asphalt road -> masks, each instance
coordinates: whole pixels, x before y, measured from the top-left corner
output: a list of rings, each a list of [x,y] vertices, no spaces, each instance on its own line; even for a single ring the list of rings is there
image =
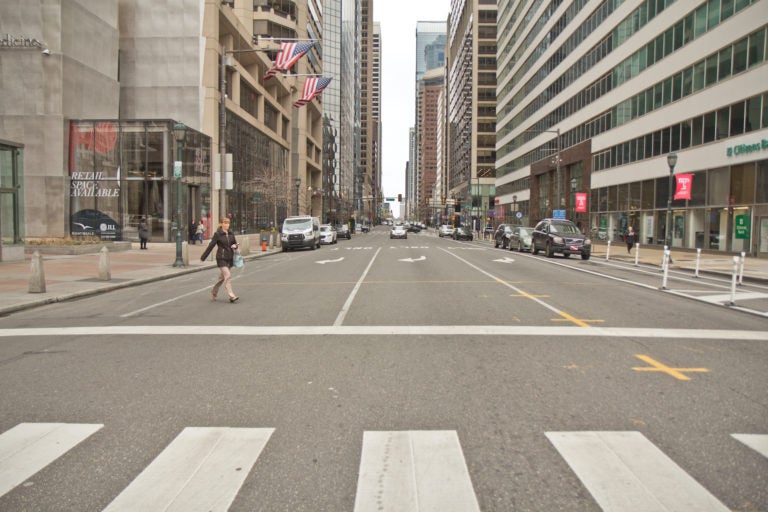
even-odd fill
[[[385,226],[315,251],[295,251],[253,261],[233,274],[237,304],[209,300],[215,270],[14,314],[0,321],[0,511],[176,510],[289,511],[560,511],[711,510],[768,511],[768,319],[690,298],[720,294],[722,283],[687,282],[678,295],[658,290],[660,277],[594,261],[534,256],[440,238],[432,231],[390,241]]]

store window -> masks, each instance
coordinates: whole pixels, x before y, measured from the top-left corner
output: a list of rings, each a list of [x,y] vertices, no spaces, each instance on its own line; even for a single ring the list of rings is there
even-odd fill
[[[23,145],[0,141],[0,260],[6,259],[1,246],[5,246],[23,243],[23,223]],[[21,248],[19,258],[23,259],[23,248]]]
[[[708,192],[707,205],[719,205],[721,206],[728,205],[730,197],[730,169],[726,167],[725,168],[713,169],[708,172]]]
[[[731,182],[730,186],[733,204],[750,204],[754,202],[755,196],[755,166],[753,162],[741,165],[731,167]]]

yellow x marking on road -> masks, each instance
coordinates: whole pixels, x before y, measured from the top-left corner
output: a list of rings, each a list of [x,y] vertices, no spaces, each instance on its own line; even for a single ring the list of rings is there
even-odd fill
[[[674,377],[679,380],[691,380],[685,373],[692,372],[708,372],[708,368],[671,368],[645,355],[637,354],[634,356],[651,365],[650,367],[634,367],[633,370],[638,371],[647,371],[652,372],[657,371],[666,373]]]

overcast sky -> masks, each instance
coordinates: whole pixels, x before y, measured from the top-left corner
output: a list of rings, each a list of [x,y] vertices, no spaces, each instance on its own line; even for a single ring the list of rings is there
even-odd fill
[[[417,21],[446,21],[450,8],[450,0],[379,0],[374,2],[374,20],[381,23],[382,41],[382,121],[383,125],[382,148],[382,184],[385,197],[392,197],[405,192],[405,167],[408,160],[408,129],[414,125],[415,97],[415,33]],[[398,213],[397,202],[392,210]]]

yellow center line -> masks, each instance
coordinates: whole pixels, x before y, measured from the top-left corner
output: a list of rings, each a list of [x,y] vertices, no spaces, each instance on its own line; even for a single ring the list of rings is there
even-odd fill
[[[633,370],[638,371],[643,371],[654,372],[654,371],[666,373],[674,377],[679,380],[691,380],[685,373],[690,372],[708,372],[708,368],[675,368],[669,367],[645,355],[639,354],[635,354],[636,357],[652,366],[648,367],[634,367]]]

